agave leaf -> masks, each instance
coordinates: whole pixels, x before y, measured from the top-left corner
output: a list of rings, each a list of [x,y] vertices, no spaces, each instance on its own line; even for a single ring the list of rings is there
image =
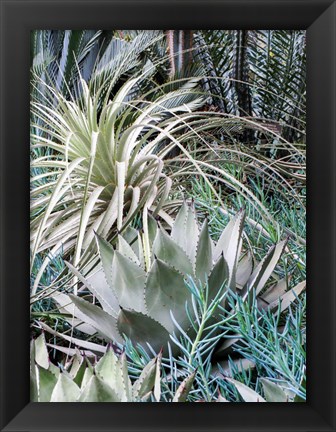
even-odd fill
[[[193,275],[193,267],[191,262],[185,251],[169,236],[160,228],[157,233],[153,246],[153,252],[154,256],[165,262],[168,265],[174,268],[185,275]]]
[[[93,368],[91,371],[91,368],[87,367],[86,366],[85,370],[81,384],[81,390],[82,390],[86,387],[94,373],[93,372]]]
[[[208,225],[208,221],[209,220],[205,219],[199,237],[197,248],[196,258],[195,273],[197,280],[201,280],[204,283],[207,279],[207,277],[213,265],[212,258],[213,245],[209,234]]]
[[[49,402],[51,398],[52,393],[58,379],[53,373],[40,366],[36,366],[37,374],[38,386],[39,392],[39,396],[38,398],[39,402]]]
[[[78,349],[75,349],[75,353],[72,357],[70,366],[68,367],[67,368],[68,371],[72,378],[74,378],[74,377],[80,368],[80,367],[83,362],[83,357],[80,353]]]
[[[266,402],[260,395],[250,388],[244,384],[240,382],[230,378],[225,378],[226,380],[234,385],[245,402]]]
[[[185,238],[186,242],[185,246],[185,250],[191,262],[194,270],[195,269],[197,244],[199,239],[199,229],[195,214],[194,204],[192,203],[188,210],[185,229]]]
[[[114,254],[114,250],[112,246],[101,237],[100,235],[96,234],[96,239],[98,247],[99,254],[106,279],[109,286],[112,287],[112,266]]]
[[[70,373],[73,377],[73,381],[80,387],[81,387],[84,375],[87,368],[87,363],[84,357],[80,357],[76,356],[78,360],[78,364],[76,360],[76,363],[72,366],[75,366],[74,368],[72,367]]]
[[[156,402],[160,402],[161,394],[161,371],[162,355],[162,351],[160,351],[157,357],[156,371],[155,375],[154,394],[154,395]]]
[[[122,343],[122,339],[119,334],[117,328],[117,322],[115,318],[104,311],[99,307],[84,300],[77,296],[70,294],[69,296],[75,305],[86,317],[86,321],[95,328],[108,340],[110,340]]]
[[[262,299],[268,303],[272,303],[272,302],[277,300],[286,292],[287,288],[287,279],[285,278],[273,285],[264,293],[262,295]]]
[[[97,297],[102,306],[104,310],[108,311],[108,313],[116,318],[116,313],[115,308],[111,305],[116,303],[113,294],[112,290],[107,287],[103,284],[98,283],[94,286],[88,282],[78,270],[69,263],[65,261],[65,263],[67,266],[83,285],[87,287],[93,295]],[[79,315],[78,318],[82,319]],[[114,303],[110,304],[110,301]],[[83,318],[84,323],[86,321]],[[95,278],[92,279],[95,281]],[[99,278],[98,281],[99,283]]]
[[[64,373],[60,373],[59,377],[51,395],[50,402],[75,402],[80,394],[80,390],[78,386]]]
[[[223,284],[228,284],[229,274],[229,269],[227,264],[222,254],[218,260],[212,270],[209,276],[208,281],[208,290],[209,296],[208,303],[210,304],[211,300],[215,298],[218,292],[223,286]],[[225,297],[222,302],[222,306],[225,307]]]
[[[146,272],[141,267],[122,255],[117,251],[115,250],[112,267],[112,286],[118,298],[120,306],[124,308],[133,309],[139,312],[145,313],[146,309],[144,301],[144,295],[146,280]]]
[[[246,299],[251,289],[255,289],[255,294],[258,295],[273,272],[286,245],[287,241],[286,240],[279,243],[271,249],[264,259],[261,261],[252,274],[247,283],[243,291],[243,298]]]
[[[182,275],[159,259],[156,259],[154,262],[148,275],[146,287],[146,302],[148,314],[162,325],[171,333],[174,331],[174,325],[169,311],[173,311],[174,317],[182,326],[187,320],[185,309],[186,301],[190,299],[190,294],[186,286]]]
[[[280,300],[281,305],[280,308],[280,312],[282,312],[287,309],[296,298],[305,290],[306,286],[306,281],[303,281],[295,286],[295,287],[281,296],[276,300],[274,301],[268,306],[271,310],[277,308]]]
[[[82,390],[79,397],[77,399],[78,402],[121,402],[120,398],[116,391],[110,387],[110,386],[97,376],[93,375],[90,379],[86,386]]]
[[[147,342],[150,342],[153,349],[158,353],[161,348],[169,339],[169,333],[160,323],[149,317],[141,313],[130,310],[122,309],[119,314],[118,319],[118,327],[120,334],[125,334],[130,339],[131,339],[134,345],[139,344],[148,351]]]
[[[119,361],[121,368],[120,380],[121,384],[124,389],[124,393],[123,398],[127,401],[131,401],[132,399],[132,384],[128,374],[128,368],[126,356],[125,352],[123,352],[119,359]]]
[[[152,391],[155,383],[156,372],[157,366],[157,358],[154,358],[145,366],[141,373],[139,378],[135,382],[133,386],[133,398],[137,400],[142,398],[150,392]]]
[[[96,352],[100,353],[104,353],[106,348],[102,346],[102,345],[87,341],[76,338],[72,336],[72,337],[54,330],[46,324],[44,322],[40,321],[40,326],[45,330],[54,335],[66,340],[72,344],[74,344],[79,347],[80,347]]]
[[[141,264],[138,257],[135,253],[132,248],[120,234],[118,237],[118,250],[120,254],[132,261],[139,266]]]
[[[188,206],[187,204],[184,200],[183,203],[175,219],[174,223],[172,227],[171,236],[174,241],[184,250],[185,250],[186,244],[185,232],[185,228],[188,212]]]
[[[184,379],[183,381],[178,388],[176,392],[172,401],[173,402],[186,402],[188,396],[193,384],[196,373],[196,371],[194,371],[194,372]]]
[[[116,318],[119,308],[118,300],[112,288],[107,281],[105,273],[99,262],[96,266],[92,273],[85,278],[92,288],[92,293],[99,301],[103,309],[110,314]]]
[[[125,176],[126,168],[124,161],[120,162],[116,161],[117,177],[118,200],[118,208],[117,225],[117,229],[120,230],[122,226],[124,203]]]
[[[152,247],[154,241],[157,234],[158,226],[158,224],[154,217],[149,214],[148,215],[148,233],[150,246]]]
[[[236,284],[235,275],[235,271],[238,257],[239,249],[241,238],[244,222],[245,213],[242,209],[233,217],[225,228],[223,232],[218,241],[214,251],[214,257],[215,263],[222,253],[224,257],[229,269],[229,276],[228,283],[231,289],[235,291]]]
[[[250,253],[248,253],[240,260],[237,266],[236,277],[236,283],[238,287],[238,288],[242,289],[244,287],[248,280],[251,275],[253,268],[253,262],[252,257]]]
[[[45,339],[45,337],[44,333],[40,333],[42,334],[35,340],[35,360],[38,365],[45,369],[49,369],[49,357]]]
[[[261,380],[265,396],[266,401],[269,402],[288,402],[288,397],[286,393],[280,388],[280,386],[272,382],[265,378],[261,378],[260,380]]]
[[[113,352],[112,348],[108,348],[106,353],[99,361],[95,367],[96,375],[101,378],[104,383],[108,384],[115,392],[119,396],[120,400],[125,402],[129,399],[130,389],[130,383],[127,372],[127,363],[126,366],[126,376],[125,373],[125,365],[121,363]]]

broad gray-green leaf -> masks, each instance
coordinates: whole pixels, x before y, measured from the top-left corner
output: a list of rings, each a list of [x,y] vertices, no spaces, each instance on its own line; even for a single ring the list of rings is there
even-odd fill
[[[43,367],[37,366],[36,371],[37,369],[37,377],[38,383],[39,397],[38,398],[39,402],[49,402],[51,398],[52,393],[58,379],[57,378],[53,373],[48,370],[44,369]]]
[[[157,233],[155,240],[153,244],[153,252],[154,256],[165,262],[168,265],[174,268],[179,271],[185,275],[193,275],[193,267],[191,262],[185,251],[169,236],[160,228]]]
[[[116,317],[115,302],[116,304],[115,297],[111,288],[110,288],[101,280],[103,275],[100,273],[97,275],[91,277],[91,279],[96,285],[91,284],[78,270],[69,263],[65,262],[67,266],[83,285],[87,287],[93,295],[97,297],[103,308],[105,310],[112,316]],[[82,319],[79,315],[78,318]]]
[[[97,376],[93,375],[90,379],[88,383],[83,389],[80,394],[77,400],[79,402],[121,402],[119,395],[106,383]]]
[[[35,340],[35,360],[37,364],[45,369],[49,369],[49,357],[47,347],[46,345],[44,333],[40,333],[42,334]]]
[[[235,277],[235,273],[238,256],[241,237],[243,229],[245,213],[243,210],[241,210],[233,217],[225,228],[218,241],[214,251],[214,260],[217,261],[220,255],[223,254],[228,266],[229,270],[229,278],[228,283],[231,289],[234,290],[236,284]]]
[[[239,262],[237,266],[236,277],[236,281],[237,287],[241,289],[244,287],[248,280],[251,275],[253,268],[253,262],[252,257],[250,253],[247,253]]]
[[[282,312],[288,308],[291,304],[291,303],[295,301],[300,294],[305,290],[306,286],[306,281],[303,281],[295,286],[295,287],[281,296],[276,300],[271,303],[268,307],[272,310],[278,307],[279,302],[281,303],[280,310]]]
[[[85,358],[80,355],[77,354],[74,358],[72,366],[70,370],[70,373],[73,378],[73,380],[80,388],[82,383],[82,382],[85,371],[87,368],[87,363],[85,359]]]
[[[266,292],[262,294],[262,299],[268,303],[270,304],[274,301],[276,301],[286,292],[287,288],[287,279],[285,278],[270,287]]]
[[[131,310],[122,309],[119,314],[118,321],[118,327],[120,334],[125,334],[135,345],[138,343],[148,351],[147,341],[157,353],[163,347],[165,347],[169,338],[169,333],[160,323],[145,315]]]
[[[140,266],[140,261],[138,257],[135,253],[132,248],[120,234],[118,237],[118,251],[125,257],[129,259],[139,266]]]
[[[133,398],[137,400],[142,398],[150,392],[152,391],[155,383],[156,372],[157,366],[157,358],[154,358],[145,366],[141,373],[139,378],[136,381],[133,386]]]
[[[223,293],[228,284],[229,274],[229,269],[227,264],[222,254],[218,260],[212,270],[209,276],[208,281],[209,302],[216,297],[218,291],[224,287]],[[222,302],[223,307],[225,307],[225,298]]]
[[[286,393],[280,388],[280,386],[272,382],[265,378],[261,378],[261,382],[263,387],[265,398],[267,402],[288,402],[288,397]]]
[[[194,268],[195,268],[196,258],[196,254],[197,246],[199,238],[199,229],[195,213],[194,205],[193,204],[189,207],[186,221],[185,232],[185,240],[186,238],[185,250]]]
[[[125,369],[125,365],[122,360],[118,360],[111,347],[109,348],[103,357],[99,361],[95,367],[96,374],[118,394],[121,401],[124,402],[128,401],[130,397],[131,385],[130,381],[128,377],[127,368],[127,364]]]
[[[86,321],[94,327],[108,340],[116,341],[121,343],[122,339],[119,334],[117,328],[117,320],[99,307],[84,300],[79,297],[70,294],[69,296],[75,305],[86,317]]]
[[[171,316],[170,311],[172,311],[177,322],[183,325],[187,320],[185,309],[185,304],[190,298],[190,294],[186,286],[182,275],[159,259],[156,259],[153,264],[148,275],[146,287],[146,303],[149,317],[150,316],[159,322],[171,333],[174,331],[174,325]]]
[[[75,402],[80,394],[80,390],[78,386],[64,373],[60,373],[59,377],[51,395],[50,402]]]
[[[255,290],[256,295],[258,295],[271,275],[275,268],[281,256],[286,245],[287,241],[286,240],[279,243],[271,249],[264,259],[261,261],[252,274],[248,281],[244,290],[244,294],[243,298],[246,299],[251,289]]]
[[[99,254],[101,259],[103,269],[107,282],[111,287],[112,285],[112,266],[114,254],[114,250],[113,247],[100,236],[96,233],[96,239],[98,247]]]
[[[176,217],[172,228],[171,235],[172,239],[181,247],[185,250],[186,241],[185,234],[185,228],[188,211],[188,206],[187,204],[184,200],[183,203]]]
[[[152,247],[154,241],[157,233],[158,227],[157,221],[150,215],[148,215],[148,233],[150,246]]]
[[[193,383],[196,374],[195,370],[192,374],[185,378],[178,388],[176,392],[172,401],[173,402],[186,402],[187,398],[192,387]]]
[[[146,279],[146,272],[141,267],[122,255],[117,251],[115,251],[112,268],[112,286],[118,298],[120,306],[124,308],[133,309],[139,312],[145,313],[146,312],[144,300],[144,294]]]
[[[209,234],[208,225],[208,221],[209,220],[205,219],[200,233],[197,247],[195,272],[197,280],[201,280],[204,284],[210,271],[213,265],[212,259],[213,247],[212,241]]]
[[[245,402],[266,402],[260,395],[250,388],[244,384],[240,382],[230,378],[224,378],[228,381],[234,385]]]
[[[86,386],[90,380],[93,375],[93,369],[91,370],[88,366],[85,370],[82,381],[81,386],[82,391]]]

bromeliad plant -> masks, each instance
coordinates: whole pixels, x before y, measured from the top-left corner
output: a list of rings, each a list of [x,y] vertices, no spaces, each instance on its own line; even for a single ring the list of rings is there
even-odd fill
[[[264,298],[261,307],[277,308],[279,298],[286,297],[282,310],[289,305],[288,294],[294,296],[293,292],[285,293],[287,284],[279,283],[265,289],[266,283],[272,274],[284,249],[286,241],[282,241],[271,249],[263,260],[253,269],[252,258],[247,254],[240,259],[244,218],[244,210],[239,211],[230,221],[222,233],[217,243],[213,242],[209,235],[207,220],[199,227],[193,204],[189,205],[184,202],[169,233],[144,211],[143,232],[130,229],[124,236],[119,235],[117,248],[114,248],[99,236],[97,238],[102,267],[95,275],[87,279],[72,265],[68,264],[73,273],[99,302],[100,306],[76,295],[60,293],[53,294],[54,299],[76,317],[95,329],[107,340],[122,343],[125,336],[135,344],[139,344],[148,350],[148,344],[156,352],[166,347],[171,335],[180,329],[192,332],[188,311],[191,300],[191,293],[184,280],[188,277],[206,285],[208,305],[216,298],[218,307],[213,309],[213,320],[220,319],[223,310],[227,310],[228,306],[225,294],[227,290],[237,291],[245,301],[250,301],[252,295]],[[101,272],[105,277],[105,282],[102,281]]]
[[[190,89],[197,83],[188,83],[178,91],[167,93],[161,92],[154,102],[137,98],[138,88],[147,75],[146,71],[137,77],[129,79],[114,95],[113,90],[114,79],[107,86],[106,79],[98,90],[88,87],[85,81],[81,79],[81,97],[76,100],[67,100],[60,92],[45,84],[51,100],[57,100],[57,105],[32,101],[32,111],[38,122],[32,135],[32,151],[35,155],[31,164],[33,175],[31,181],[31,229],[32,267],[37,253],[48,251],[50,257],[55,256],[61,249],[64,257],[72,255],[73,264],[77,265],[86,252],[90,253],[94,244],[94,232],[105,238],[123,230],[146,204],[157,215],[168,218],[162,209],[170,190],[172,181],[163,171],[163,159],[176,144],[171,135],[172,128],[179,129],[186,121],[176,117],[177,113],[189,112],[201,104],[204,99]],[[48,264],[48,258],[41,267],[32,291],[34,296],[42,273]]]

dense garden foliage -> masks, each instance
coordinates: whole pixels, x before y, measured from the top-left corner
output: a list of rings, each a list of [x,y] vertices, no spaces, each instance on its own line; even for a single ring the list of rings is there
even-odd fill
[[[306,350],[305,241],[306,226],[305,123],[306,70],[305,31],[200,30],[140,31],[42,31],[31,32],[31,401],[142,402],[303,402],[306,397]]]

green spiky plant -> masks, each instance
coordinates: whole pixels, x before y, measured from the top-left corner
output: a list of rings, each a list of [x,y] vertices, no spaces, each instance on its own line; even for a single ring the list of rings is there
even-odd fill
[[[125,352],[118,358],[112,347],[108,346],[105,353],[98,361],[82,354],[77,350],[65,366],[58,367],[50,362],[44,334],[42,333],[37,339],[31,341],[30,370],[31,402],[141,402],[153,400],[159,403],[161,395],[161,365],[162,353],[148,362],[143,368],[139,377],[132,384],[128,371],[128,367]],[[185,402],[196,374],[192,373],[182,381],[171,402]]]
[[[185,279],[189,276],[207,285],[206,295],[209,304],[216,298],[219,308],[212,311],[213,319],[220,320],[220,308],[226,310],[228,305],[224,294],[229,290],[236,291],[246,301],[250,301],[252,293],[260,298],[261,307],[277,308],[279,298],[285,297],[282,310],[290,304],[289,298],[305,289],[303,284],[294,292],[286,292],[286,284],[278,283],[265,289],[266,283],[272,274],[284,249],[286,241],[282,241],[272,248],[265,257],[254,269],[251,257],[247,254],[240,258],[244,220],[243,209],[230,221],[222,233],[217,243],[212,241],[209,234],[207,220],[199,227],[193,205],[184,203],[175,220],[170,234],[152,218],[144,215],[143,234],[131,229],[126,238],[120,234],[116,250],[99,236],[97,237],[102,269],[87,279],[73,266],[68,263],[69,268],[78,279],[99,302],[100,306],[75,295],[58,292],[52,294],[55,301],[78,319],[95,329],[106,339],[123,343],[123,336],[129,338],[133,343],[142,345],[145,349],[149,346],[156,352],[167,345],[171,334],[178,330],[176,324],[185,331],[192,331],[186,306],[191,302],[191,294],[185,283]]]
[[[202,98],[190,92],[190,87],[158,97],[154,101],[132,100],[131,96],[144,76],[128,80],[114,96],[111,101],[106,97],[99,112],[102,91],[106,92],[105,80],[97,92],[81,80],[82,100],[69,101],[59,92],[47,85],[48,90],[58,102],[57,108],[38,102],[32,102],[32,109],[35,117],[48,127],[35,126],[39,131],[46,129],[47,135],[32,133],[32,152],[42,149],[51,149],[50,154],[34,157],[31,166],[33,172],[31,198],[31,229],[32,267],[37,253],[48,251],[52,257],[62,248],[64,256],[72,255],[75,266],[87,251],[91,251],[94,244],[94,231],[105,237],[125,228],[145,205],[149,205],[154,213],[165,217],[162,207],[169,193],[172,181],[163,171],[163,158],[176,144],[170,136],[172,127],[178,128],[186,121],[173,117],[171,121],[166,119],[167,114],[189,111],[201,104]],[[37,277],[32,290],[32,296],[36,291],[40,277]],[[40,269],[40,276],[48,263],[47,259]],[[113,81],[106,96],[111,96]],[[166,143],[168,136],[172,140]]]

